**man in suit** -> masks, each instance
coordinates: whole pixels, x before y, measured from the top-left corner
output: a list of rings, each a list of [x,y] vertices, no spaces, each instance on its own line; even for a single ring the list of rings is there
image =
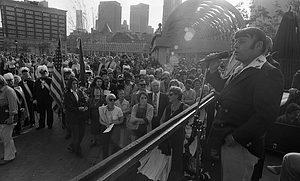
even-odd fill
[[[19,84],[21,87],[25,95],[25,97],[27,104],[29,112],[30,117],[26,119],[24,125],[22,126],[30,125],[30,128],[34,126],[35,122],[34,112],[33,105],[33,99],[34,85],[34,81],[30,79],[30,75],[29,72],[30,72],[29,68],[25,67],[21,67],[19,71],[20,71],[22,80]]]
[[[39,66],[37,69],[38,74],[40,74],[38,79],[35,81],[34,88],[34,94],[33,103],[37,105],[37,110],[40,114],[39,127],[35,128],[38,130],[45,128],[45,123],[46,113],[47,111],[47,123],[48,129],[52,129],[53,121],[53,117],[52,102],[53,100],[50,94],[51,78],[48,77],[48,70],[47,68],[44,64],[43,66]]]
[[[242,63],[228,79],[222,79],[218,70],[221,60],[216,60],[210,61],[208,66],[210,71],[207,76],[207,80],[220,94],[217,100],[217,113],[214,119],[208,142],[211,147],[221,152],[222,173],[223,181],[232,180],[251,180],[251,174],[258,159],[263,157],[264,153],[264,140],[267,129],[270,127],[277,117],[283,92],[283,76],[280,70],[268,63],[264,55],[266,47],[266,36],[264,32],[257,28],[251,27],[242,29],[235,33],[235,51],[236,59]]]
[[[117,89],[116,84],[110,82],[110,78],[109,78],[108,74],[104,74],[103,76],[102,74],[103,84],[102,83],[103,90],[108,90],[113,94],[116,96],[117,96]]]
[[[148,103],[152,105],[154,109],[153,112],[152,126],[152,130],[159,126],[160,124],[160,120],[162,116],[165,109],[169,103],[169,99],[167,95],[160,92],[160,83],[158,80],[154,80],[151,84],[153,93],[148,94],[149,98],[148,99]]]

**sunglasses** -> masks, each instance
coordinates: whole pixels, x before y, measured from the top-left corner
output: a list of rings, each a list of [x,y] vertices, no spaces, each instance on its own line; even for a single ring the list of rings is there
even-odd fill
[[[109,101],[115,101],[115,99],[109,99]]]

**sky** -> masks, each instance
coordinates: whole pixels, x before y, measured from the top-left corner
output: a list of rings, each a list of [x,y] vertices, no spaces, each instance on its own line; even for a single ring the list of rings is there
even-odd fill
[[[88,32],[95,25],[95,21],[97,17],[98,6],[101,0],[48,0],[48,6],[52,8],[56,8],[60,9],[67,10],[68,21],[67,25],[68,29],[68,33],[75,29],[76,20],[75,15],[75,9],[81,10],[86,13]],[[162,22],[163,4],[163,0],[115,0],[120,3],[122,7],[122,21],[127,20],[128,25],[130,22],[130,5],[136,5],[140,3],[144,3],[149,5],[149,25],[153,27],[155,31],[158,27],[158,24]],[[226,0],[234,5],[239,2],[244,0]],[[185,1],[187,0],[183,0],[183,2]]]

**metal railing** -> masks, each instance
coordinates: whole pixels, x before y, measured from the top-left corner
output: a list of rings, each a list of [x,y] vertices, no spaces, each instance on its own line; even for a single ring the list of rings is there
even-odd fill
[[[72,179],[72,181],[83,181],[90,180],[88,181],[98,180],[102,181],[115,180],[124,173],[135,164],[144,156],[172,134],[181,126],[185,124],[187,120],[191,119],[194,116],[198,103],[196,103],[190,107],[161,125],[147,134],[135,141],[125,147],[104,160]],[[213,92],[202,99],[199,109],[204,109],[210,103],[215,99]]]

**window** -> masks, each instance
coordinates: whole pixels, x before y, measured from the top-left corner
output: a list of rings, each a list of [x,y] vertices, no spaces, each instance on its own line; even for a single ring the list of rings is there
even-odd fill
[[[20,17],[25,17],[25,14],[23,13],[17,13],[17,16]]]
[[[40,16],[42,16],[42,13],[37,11],[33,14]]]
[[[42,28],[42,25],[37,25],[36,23],[35,27],[38,28]]]
[[[28,14],[33,14],[33,11],[31,10],[26,10],[24,11]]]
[[[27,32],[27,35],[32,35],[33,37],[34,33],[35,32]]]
[[[50,29],[50,26],[48,26],[44,25],[44,27],[43,25],[44,29]]]
[[[18,25],[18,30],[24,30],[25,32],[25,27],[19,26]]]
[[[17,17],[17,21],[21,21],[24,22],[25,20],[25,18],[21,18]]]
[[[25,23],[21,22],[17,22],[17,25],[24,26],[25,26]]]
[[[10,11],[6,11],[6,14],[9,15],[15,16],[15,12]]]
[[[43,24],[46,25],[50,25],[50,22],[46,21],[44,21]]]
[[[44,33],[50,33],[50,30],[48,30],[44,29]]]
[[[30,19],[26,19],[26,22],[34,23],[34,20]]]
[[[44,37],[50,37],[50,34],[44,34]]]
[[[10,6],[6,6],[6,10],[15,11],[15,8]]]
[[[53,18],[57,18],[58,16],[55,14],[51,14],[52,19]]]
[[[42,33],[36,33],[36,36],[42,36]]]
[[[28,28],[27,26],[27,31],[34,31],[34,28]]]
[[[35,16],[35,19],[40,20],[42,20],[42,17],[40,16]]]
[[[10,16],[6,16],[8,20],[15,20],[15,17]]]
[[[22,13],[26,12],[23,10],[25,9],[18,8],[16,8],[16,11]]]
[[[27,13],[26,18],[32,18],[33,20],[33,15],[28,15]]]
[[[48,13],[43,13],[43,16],[46,17],[50,17],[50,14]]]
[[[43,17],[43,20],[46,21],[50,21],[50,18],[48,17]]]
[[[42,21],[38,20],[35,20],[35,23],[42,24]]]
[[[7,24],[7,28],[10,29],[16,29],[16,26],[8,25]]]
[[[59,15],[58,18],[61,19],[65,19],[65,16]]]
[[[7,21],[7,25],[8,24],[16,25],[16,22],[14,21]]]
[[[14,30],[8,30],[8,33],[12,34],[16,34],[16,31]]]
[[[59,19],[60,24],[61,23],[65,23],[65,20]]]
[[[34,27],[34,24],[28,23],[25,24],[29,27]]]
[[[35,29],[36,32],[42,32],[42,29]]]
[[[52,26],[57,26],[59,24],[52,22],[51,23]]]
[[[25,35],[25,31],[18,31],[18,34]]]

